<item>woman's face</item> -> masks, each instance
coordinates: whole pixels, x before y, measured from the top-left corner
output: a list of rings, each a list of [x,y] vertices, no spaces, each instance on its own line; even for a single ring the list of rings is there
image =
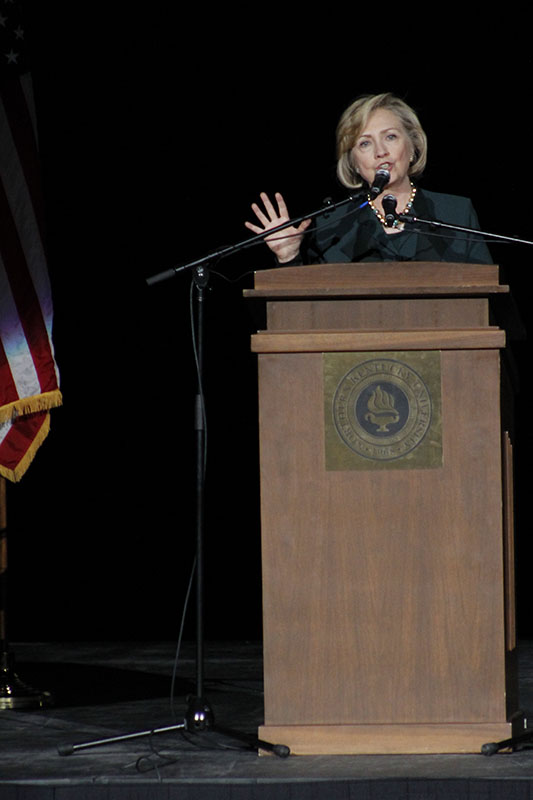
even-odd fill
[[[414,153],[414,149],[401,121],[395,113],[386,109],[378,109],[370,115],[352,150],[353,163],[362,177],[371,185],[378,169],[387,169],[390,173],[390,180],[385,190],[408,191],[410,185],[408,174],[410,163]]]

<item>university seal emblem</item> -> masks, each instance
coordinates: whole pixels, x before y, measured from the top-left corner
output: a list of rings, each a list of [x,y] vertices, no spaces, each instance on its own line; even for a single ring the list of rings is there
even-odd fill
[[[391,358],[375,358],[361,363],[349,370],[339,382],[333,397],[333,418],[336,431],[346,446],[361,457],[375,461],[389,461],[402,458],[417,448],[424,439],[432,423],[432,404],[430,391],[420,374],[407,364]]]

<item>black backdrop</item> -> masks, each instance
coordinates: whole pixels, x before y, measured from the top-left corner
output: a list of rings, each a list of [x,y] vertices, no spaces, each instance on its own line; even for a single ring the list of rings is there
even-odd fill
[[[344,44],[349,26],[361,27],[361,18],[318,21],[314,30],[275,20],[272,24],[224,8],[181,11],[157,2],[150,9],[106,8],[82,0],[68,9],[28,2],[47,211],[49,260],[55,303],[55,342],[65,405],[52,413],[52,431],[20,485],[9,485],[10,557],[10,630],[12,639],[175,639],[195,549],[193,409],[195,380],[190,331],[188,274],[148,289],[145,277],[249,236],[242,223],[259,191],[283,191],[293,215],[316,209],[326,196],[345,197],[335,178],[334,129],[341,111],[360,93],[395,90],[417,109],[430,138],[429,163],[423,186],[472,197],[485,230],[533,239],[528,208],[528,112],[520,79],[532,67],[529,56],[503,57],[500,23],[492,20],[499,37],[499,60],[489,59],[490,45],[454,35],[439,44],[397,34],[373,49],[371,28],[364,27],[370,46]],[[267,251],[258,247],[214,265],[206,311],[206,389],[208,420],[206,631],[209,638],[258,638],[261,633],[256,367],[248,342],[255,324],[240,295],[251,283],[249,271],[272,264]],[[523,387],[518,399],[517,492],[520,633],[529,635],[527,502],[530,440],[527,403],[529,365],[526,342],[514,346]],[[494,246],[493,258],[504,266],[527,324],[532,250],[524,246]],[[193,633],[191,609],[187,631]]]

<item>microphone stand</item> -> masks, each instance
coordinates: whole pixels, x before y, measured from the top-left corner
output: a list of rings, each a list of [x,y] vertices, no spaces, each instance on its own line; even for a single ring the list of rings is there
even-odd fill
[[[196,502],[197,518],[196,541],[197,545],[196,566],[196,695],[188,698],[188,711],[184,723],[186,729],[203,730],[214,727],[214,715],[210,706],[203,695],[204,665],[203,617],[204,526],[205,438],[204,424],[205,416],[203,389],[203,358],[204,324],[203,315],[204,291],[208,284],[209,274],[208,264],[264,241],[266,235],[271,235],[298,224],[305,220],[328,214],[333,210],[346,204],[359,201],[363,193],[359,192],[337,203],[330,200],[320,209],[290,220],[271,229],[266,233],[261,233],[230,246],[225,247],[184,265],[174,267],[147,278],[146,282],[150,286],[174,277],[185,270],[192,270],[197,300],[196,333],[198,388],[196,399],[196,419],[195,424],[197,439]],[[281,757],[289,756],[290,750],[286,746],[268,743],[256,739],[256,745]],[[366,199],[358,208],[367,204]]]
[[[196,291],[196,324],[194,333],[196,346],[197,388],[195,411],[196,455],[196,648],[196,694],[187,698],[188,706],[183,722],[179,724],[74,744],[65,744],[57,747],[59,755],[66,756],[82,750],[111,743],[116,743],[179,730],[198,733],[209,729],[245,742],[252,748],[265,750],[283,758],[290,756],[290,749],[285,745],[272,743],[215,725],[214,716],[211,706],[204,696],[204,615],[203,610],[204,588],[204,509],[205,465],[205,413],[203,387],[204,337],[204,293],[209,281],[208,264],[263,241],[265,237],[311,218],[327,214],[338,207],[360,200],[361,192],[337,203],[327,200],[325,206],[316,211],[288,221],[264,233],[259,234],[233,245],[220,249],[192,262],[163,271],[146,279],[149,286],[169,279],[186,270],[191,270],[193,274],[192,280]],[[366,205],[366,200],[359,207]]]

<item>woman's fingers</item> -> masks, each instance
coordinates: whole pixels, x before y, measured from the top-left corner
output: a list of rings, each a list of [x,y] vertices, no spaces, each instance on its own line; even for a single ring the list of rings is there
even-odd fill
[[[291,226],[289,213],[283,197],[280,193],[275,193],[273,203],[267,193],[263,192],[260,195],[261,205],[254,202],[251,206],[259,224],[246,221],[244,226],[255,234],[265,234],[265,241],[269,247],[277,256],[280,263],[293,259],[298,255],[302,238],[305,231],[309,226],[311,220],[305,220],[297,226]],[[280,232],[268,233],[278,226],[288,222],[290,224]]]
[[[269,197],[266,193],[261,193],[260,196],[263,207],[256,203],[252,203],[251,207],[256,217],[263,227],[264,231],[288,221],[289,219],[288,211],[282,196],[278,192],[276,195],[277,210],[274,206]],[[245,223],[248,228],[252,230],[251,223]]]

